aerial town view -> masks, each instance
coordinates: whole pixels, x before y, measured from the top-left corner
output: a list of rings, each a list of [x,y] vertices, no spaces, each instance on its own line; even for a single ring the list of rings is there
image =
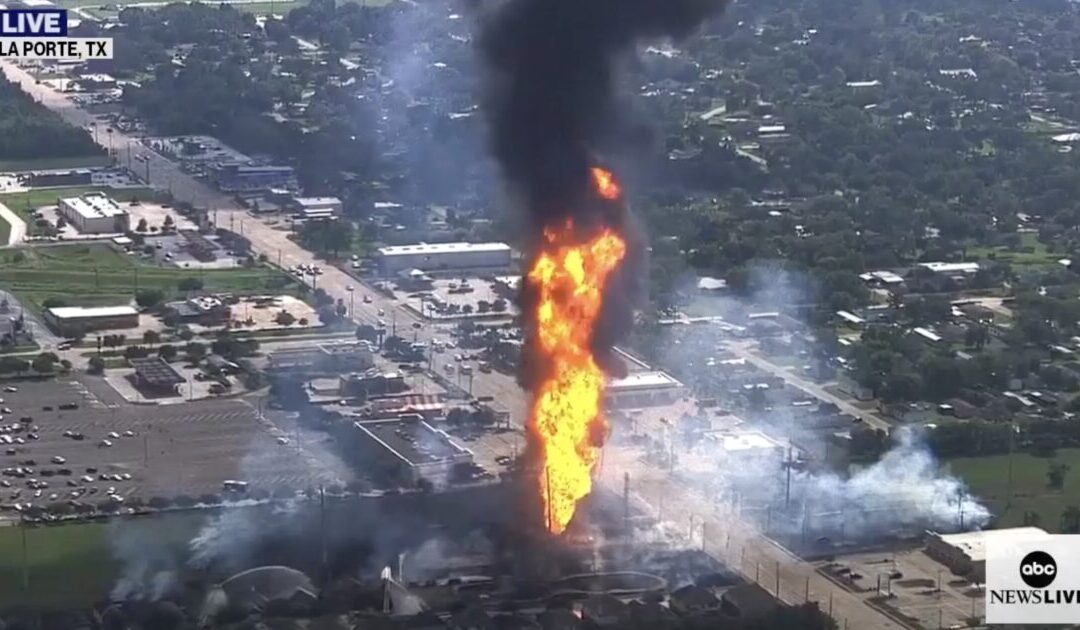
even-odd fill
[[[0,630],[533,630],[885,630],[995,627],[1000,549],[1048,545],[1080,530],[1080,150],[1080,2],[1059,0],[11,0],[0,11],[65,9],[69,37],[112,38],[112,59],[0,59]],[[1055,588],[1080,588],[1080,542],[1075,557],[1049,558]]]

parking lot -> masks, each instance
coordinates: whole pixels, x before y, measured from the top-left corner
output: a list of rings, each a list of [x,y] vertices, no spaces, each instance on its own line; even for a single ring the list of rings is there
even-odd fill
[[[849,582],[854,589],[872,594],[880,588],[880,596],[884,605],[916,620],[921,627],[930,628],[968,627],[968,618],[984,616],[983,590],[952,574],[949,569],[928,556],[919,548],[900,551],[886,551],[847,555],[836,559],[841,581]]]
[[[295,490],[348,481],[346,469],[318,461],[267,422],[261,421],[255,407],[242,400],[221,400],[162,407],[125,405],[117,399],[97,397],[98,383],[89,388],[77,381],[2,383],[0,389],[3,432],[13,442],[0,447],[0,518],[13,516],[12,506],[17,503],[44,506],[61,500],[97,503],[114,494],[127,500],[135,496],[147,501],[154,497],[221,495],[225,479],[249,482],[250,490]]]
[[[418,313],[422,313],[427,319],[458,319],[476,317],[499,317],[512,318],[516,312],[514,301],[500,292],[496,283],[486,279],[474,278],[440,278],[434,280],[430,289],[424,291],[414,292],[395,290],[395,297]]]

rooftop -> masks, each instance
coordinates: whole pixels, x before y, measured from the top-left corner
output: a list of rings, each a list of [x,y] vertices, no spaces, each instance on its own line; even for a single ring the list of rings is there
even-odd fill
[[[937,273],[976,273],[980,268],[979,262],[925,262],[918,265]]]
[[[295,203],[302,208],[315,207],[321,207],[331,205],[339,205],[342,203],[340,199],[336,197],[297,197],[293,199]]]
[[[991,541],[996,542],[1036,540],[1050,537],[1046,531],[1036,527],[1019,527],[1017,528],[977,531],[946,535],[934,534],[945,543],[961,550],[973,561],[986,560],[986,544]]]
[[[666,373],[658,371],[634,372],[623,378],[610,380],[607,387],[608,391],[614,393],[637,390],[678,388],[682,387],[682,383]]]
[[[469,454],[467,450],[454,443],[446,433],[435,429],[423,421],[394,419],[381,421],[364,421],[353,423],[357,429],[366,433],[398,457],[411,465],[433,463]]]
[[[186,380],[175,369],[160,357],[129,359],[130,366],[134,367],[139,378],[153,385],[160,386],[170,386],[182,384]]]
[[[114,201],[103,193],[85,195],[80,197],[65,198],[61,201],[83,218],[87,219],[116,217],[126,215],[127,211],[123,209]]]
[[[67,319],[97,317],[113,317],[131,315],[138,315],[137,309],[131,306],[109,306],[107,307],[56,307],[47,310],[49,314],[58,319]]]
[[[784,445],[761,432],[753,431],[711,434],[710,438],[716,441],[725,452],[747,452],[764,449],[783,449]]]
[[[440,243],[432,244],[422,243],[410,245],[381,247],[378,251],[381,256],[394,256],[424,254],[441,254],[465,252],[508,252],[512,251],[509,245],[497,242],[477,243],[455,242],[457,243]]]

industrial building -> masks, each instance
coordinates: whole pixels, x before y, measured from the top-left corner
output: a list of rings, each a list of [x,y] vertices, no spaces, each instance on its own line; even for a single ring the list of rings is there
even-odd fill
[[[103,193],[92,193],[80,197],[64,198],[58,199],[58,210],[63,217],[81,233],[86,234],[122,233],[130,231],[130,217],[127,211],[122,208],[113,200]]]
[[[670,405],[687,395],[687,390],[682,383],[665,372],[657,371],[634,372],[623,378],[610,380],[606,389],[606,404],[609,408],[616,409],[651,407]]]
[[[377,476],[414,487],[424,480],[436,487],[446,486],[453,480],[456,468],[470,468],[474,460],[471,452],[453,442],[445,432],[437,430],[417,416],[389,420],[361,421],[353,423],[359,447],[356,457]]]
[[[139,317],[138,312],[133,306],[114,306],[110,307],[58,307],[47,309],[44,314],[44,319],[59,334],[67,336],[74,336],[91,331],[102,330],[115,330],[136,328],[139,324]]]
[[[343,211],[342,201],[336,197],[293,197],[291,205],[294,213],[297,218],[305,220],[329,220],[341,215]]]
[[[268,353],[270,368],[277,370],[302,368],[317,371],[364,371],[374,366],[374,352],[370,343],[365,340],[315,344],[313,346],[278,350]]]
[[[942,563],[956,574],[967,577],[972,582],[985,583],[986,557],[986,550],[988,542],[1023,542],[1046,539],[1051,535],[1037,527],[1020,527],[1005,529],[977,531],[946,535],[927,531],[926,550],[927,555]]]
[[[221,325],[229,321],[231,314],[231,308],[219,298],[211,296],[197,296],[184,301],[171,302],[165,305],[168,313],[176,317],[179,321],[187,323],[197,323],[207,326]]]
[[[91,185],[93,180],[93,171],[90,169],[70,169],[68,170],[49,170],[33,171],[29,173],[29,186],[34,187],[72,186]]]
[[[213,166],[210,170],[210,178],[221,191],[241,193],[252,192],[262,192],[274,189],[281,189],[294,190],[299,187],[294,169],[288,166],[253,166],[238,162],[230,162]]]
[[[504,243],[475,243],[455,242],[457,243],[422,244],[382,247],[377,252],[377,260],[383,273],[387,275],[395,275],[403,271],[418,269],[426,271],[505,268],[511,264],[511,247]]]

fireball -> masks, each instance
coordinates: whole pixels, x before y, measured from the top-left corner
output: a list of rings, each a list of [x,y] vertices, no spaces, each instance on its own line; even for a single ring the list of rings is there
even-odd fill
[[[626,241],[611,228],[603,228],[590,235],[582,235],[569,218],[563,225],[546,227],[542,245],[528,272],[527,281],[536,293],[534,341],[536,350],[546,367],[545,376],[533,393],[530,415],[530,430],[539,443],[543,466],[538,482],[547,529],[554,534],[562,533],[573,517],[577,503],[591,492],[592,474],[608,427],[602,410],[605,376],[592,355],[591,341],[602,309],[606,282],[627,254]],[[605,200],[616,201],[621,198],[621,192],[611,173],[596,167],[591,174],[596,193]]]

